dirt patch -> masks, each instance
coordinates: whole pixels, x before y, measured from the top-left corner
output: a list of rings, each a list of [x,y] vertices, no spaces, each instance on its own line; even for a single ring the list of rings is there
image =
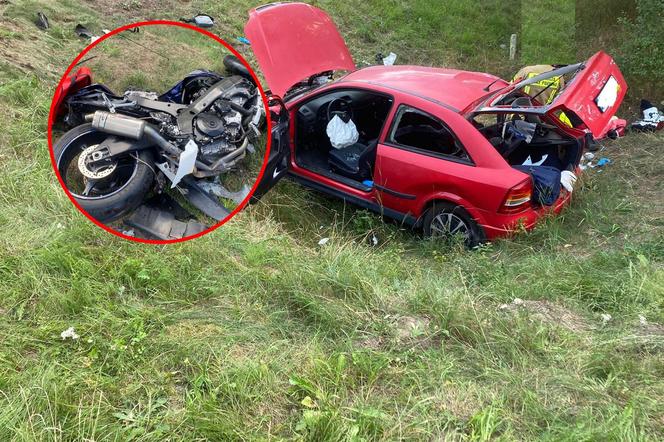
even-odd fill
[[[144,0],[124,0],[120,1],[114,0],[100,0],[96,1],[88,0],[84,2],[94,9],[99,11],[103,11],[107,15],[121,15],[125,18],[155,19],[164,18],[163,11],[180,11],[184,9],[182,6],[187,6],[189,1],[176,2],[170,1]]]
[[[499,310],[515,314],[519,312],[524,312],[532,319],[549,324],[554,324],[575,332],[581,332],[590,330],[594,328],[584,317],[562,306],[546,300],[522,300],[516,297],[513,302],[509,304],[502,304],[499,308]]]
[[[32,74],[39,72],[40,76],[48,78],[57,78],[59,69],[53,66],[49,61],[47,51],[38,50],[43,46],[43,35],[36,32],[26,32],[24,28],[9,19],[3,22],[3,30],[7,32],[5,36],[0,35],[0,59],[1,61],[26,74]]]
[[[383,337],[377,336],[370,336],[356,343],[356,346],[368,350],[379,350],[384,347],[385,341]]]
[[[396,332],[396,337],[399,342],[403,342],[415,340],[425,335],[429,326],[430,321],[428,318],[411,316],[403,316],[398,318],[395,324]]]
[[[656,323],[647,322],[644,318],[640,318],[639,324],[637,326],[634,333],[636,336],[643,337],[664,337],[664,325]]]

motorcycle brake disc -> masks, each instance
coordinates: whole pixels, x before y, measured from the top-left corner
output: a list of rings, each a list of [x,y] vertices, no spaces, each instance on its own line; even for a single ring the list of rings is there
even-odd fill
[[[117,167],[117,162],[106,162],[98,166],[94,163],[97,163],[103,159],[103,153],[96,150],[100,145],[93,145],[84,150],[79,157],[78,162],[78,166],[79,170],[83,176],[89,179],[99,180],[107,177],[113,173]]]

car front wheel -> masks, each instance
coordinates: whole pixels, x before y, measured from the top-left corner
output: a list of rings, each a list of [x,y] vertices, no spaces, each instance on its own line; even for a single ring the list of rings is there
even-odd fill
[[[428,210],[423,220],[424,235],[428,238],[449,240],[457,237],[461,239],[467,247],[471,248],[476,246],[482,242],[484,237],[482,230],[462,206],[444,202],[437,202]]]

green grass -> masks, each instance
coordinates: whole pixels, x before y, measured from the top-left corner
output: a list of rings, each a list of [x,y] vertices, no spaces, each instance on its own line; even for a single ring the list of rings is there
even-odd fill
[[[0,44],[10,40],[19,48],[48,48],[0,63],[0,373],[0,440],[237,440],[292,439],[342,441],[381,440],[494,440],[643,441],[664,439],[664,268],[662,135],[632,135],[607,145],[600,155],[612,158],[613,165],[583,174],[569,209],[534,230],[471,252],[425,240],[377,216],[284,182],[225,226],[203,238],[171,246],[136,244],[111,236],[90,223],[66,198],[51,170],[45,134],[50,96],[59,71],[83,44],[69,32],[79,20],[110,27],[154,12],[149,2],[126,2],[102,17],[86,1],[57,3],[21,2],[0,6],[0,18],[9,31],[0,33]],[[374,52],[396,50],[402,62],[510,69],[499,46],[512,31],[504,15],[487,24],[469,2],[450,2],[434,11],[434,3],[410,3],[384,0],[349,5],[343,2],[318,2],[333,14],[357,59],[373,57]],[[204,10],[218,18],[218,34],[240,35],[248,3],[236,1],[227,6],[217,2],[176,4],[164,14],[175,17]],[[35,31],[29,21],[35,9],[45,9],[55,28],[45,33]],[[81,338],[63,341],[60,333],[72,325]],[[365,239],[373,233],[381,240],[375,248]],[[485,3],[486,12],[499,10],[499,4]],[[324,247],[316,245],[323,236],[331,239]],[[428,37],[438,28],[445,38]],[[511,304],[516,297],[525,300],[521,307]]]

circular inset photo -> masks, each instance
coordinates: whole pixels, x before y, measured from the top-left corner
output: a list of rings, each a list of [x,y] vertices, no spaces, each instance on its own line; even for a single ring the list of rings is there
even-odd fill
[[[175,242],[200,236],[223,224],[248,203],[261,176],[269,149],[269,125],[265,95],[251,67],[233,48],[218,37],[194,26],[178,22],[157,21],[132,24],[112,31],[76,29],[92,42],[72,63],[63,76],[53,96],[49,124],[49,144],[53,166],[61,184],[74,204],[97,225],[119,236],[143,242]]]

